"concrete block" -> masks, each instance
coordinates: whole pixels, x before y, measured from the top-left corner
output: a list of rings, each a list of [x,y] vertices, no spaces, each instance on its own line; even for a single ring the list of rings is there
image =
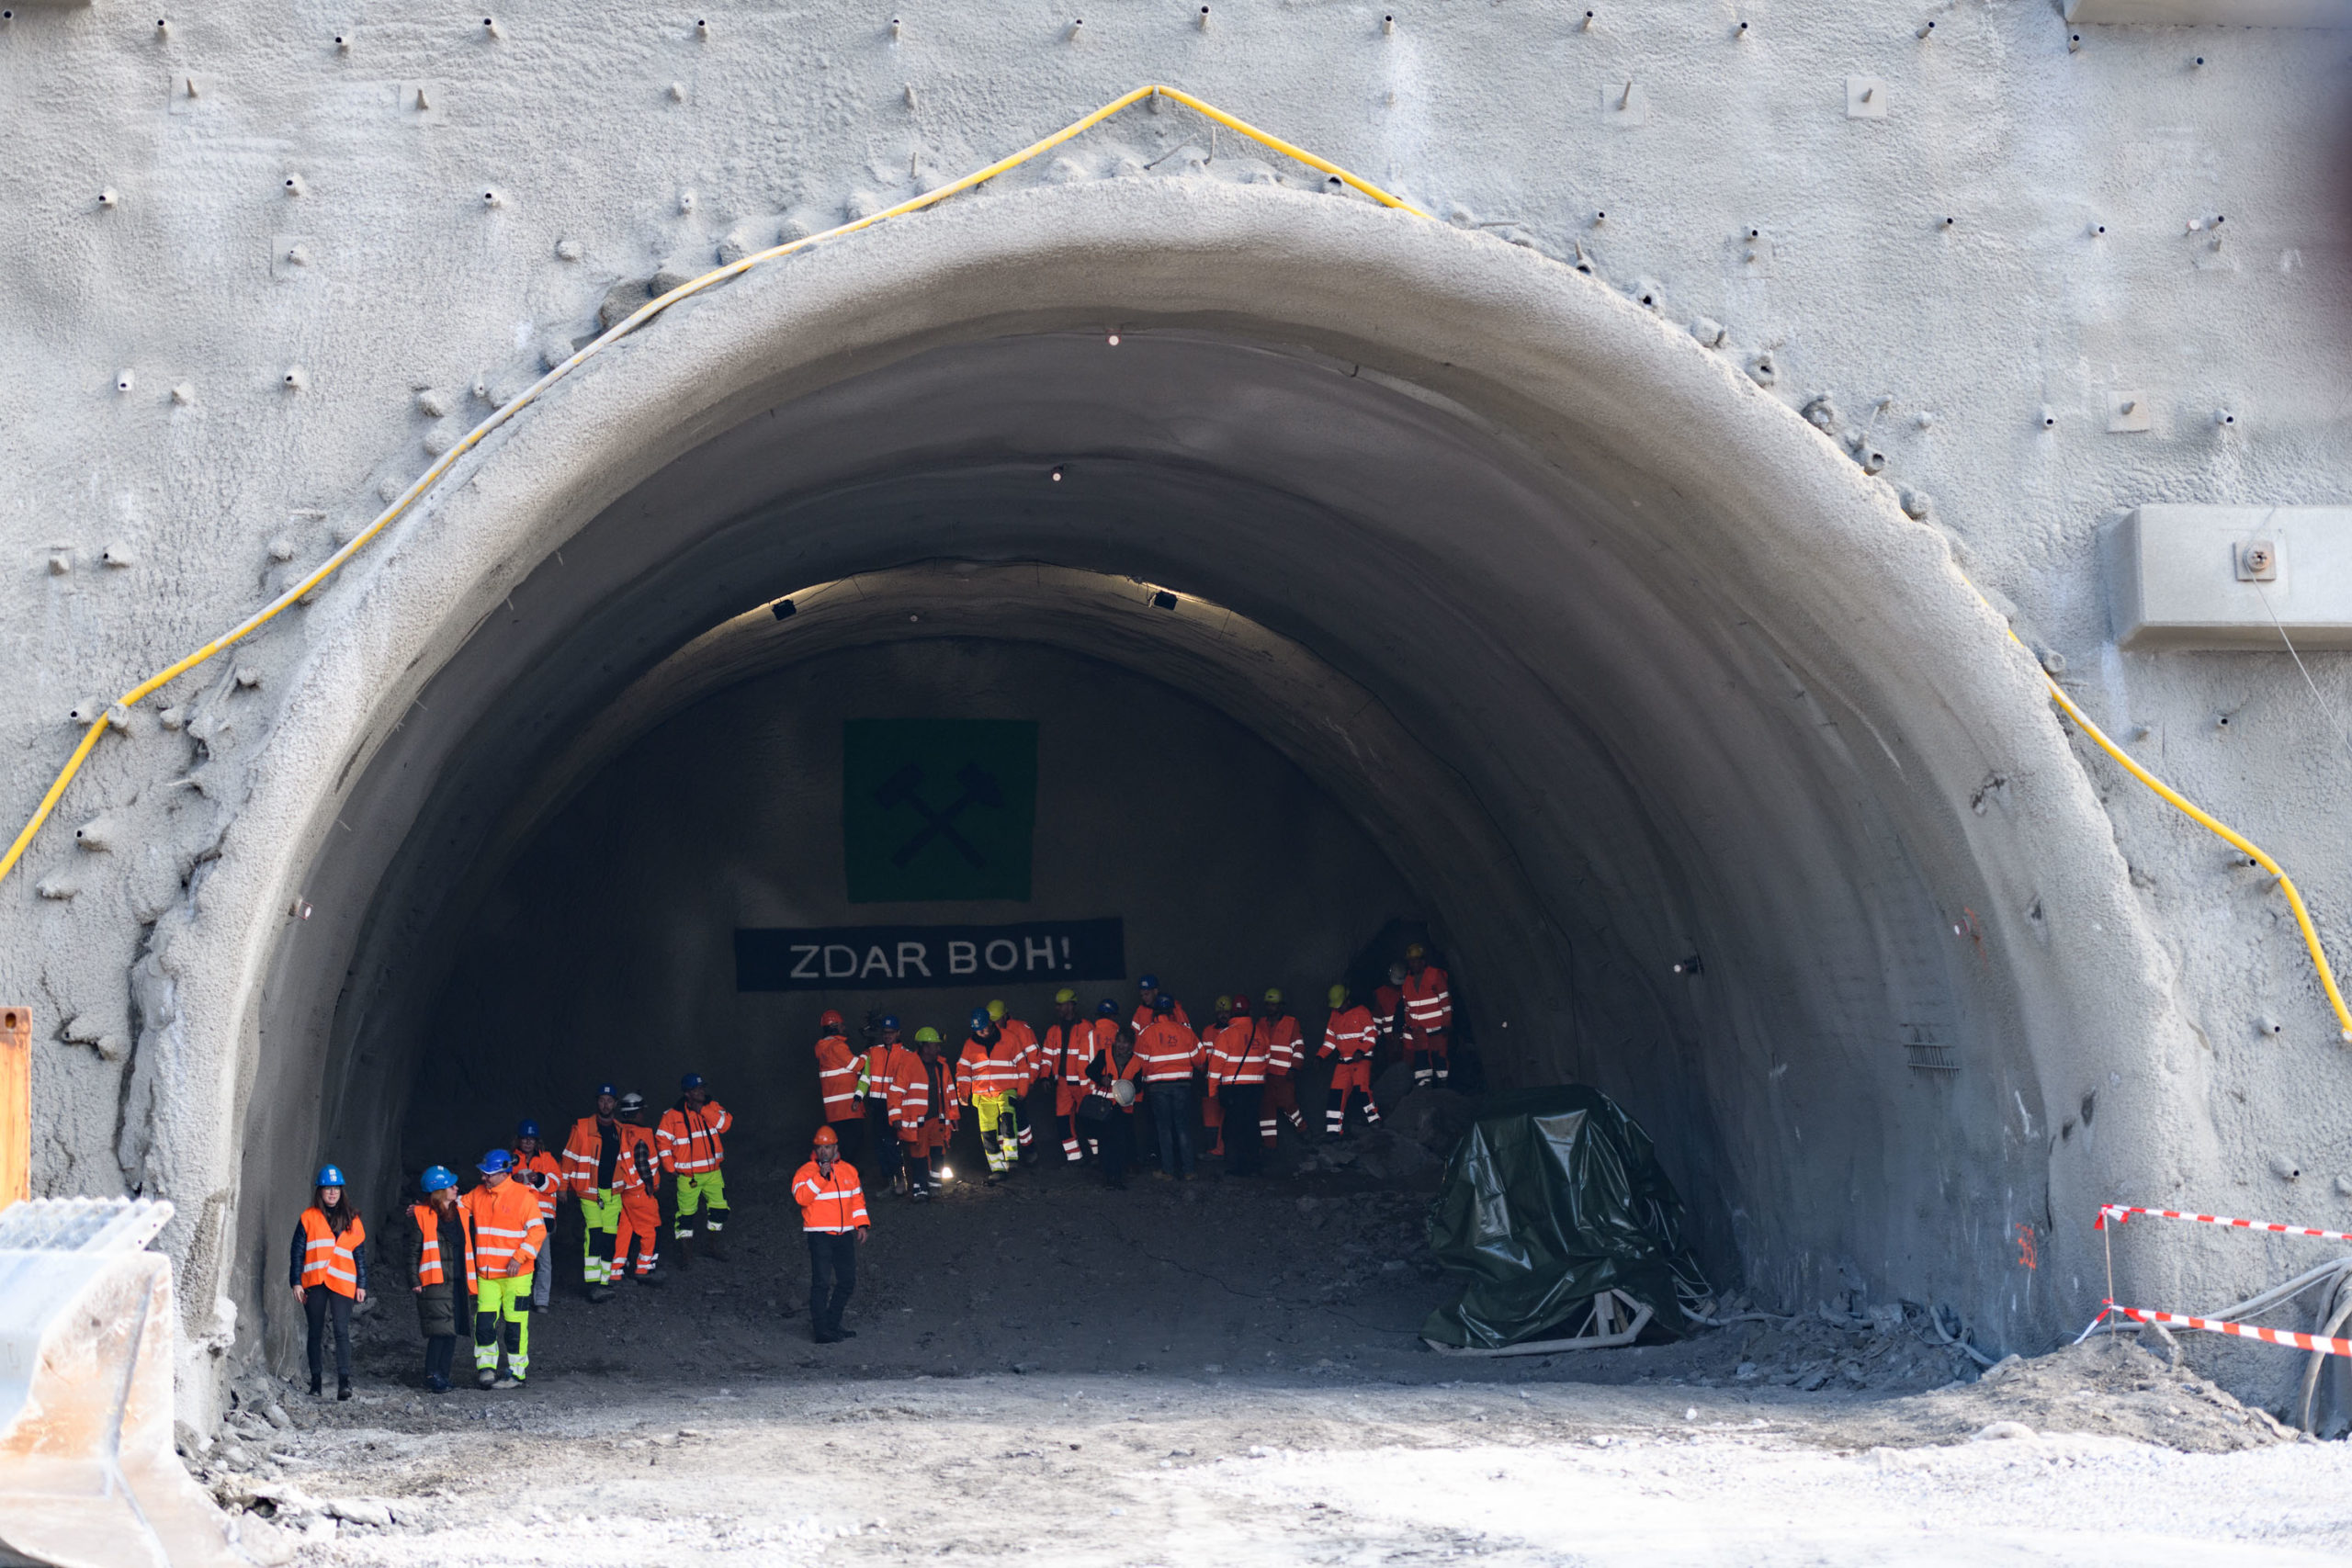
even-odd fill
[[[2167,504],[2139,507],[2108,530],[2105,540],[2112,630],[2119,647],[2134,651],[2185,649],[2284,650],[2281,631],[2301,649],[2352,649],[2352,506],[2230,506]]]

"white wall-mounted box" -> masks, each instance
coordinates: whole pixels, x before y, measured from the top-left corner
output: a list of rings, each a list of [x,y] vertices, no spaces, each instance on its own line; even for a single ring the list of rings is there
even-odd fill
[[[2163,504],[2140,507],[2109,528],[2104,542],[2112,626],[2118,647],[2133,651],[2189,649],[2285,650],[2289,638],[2298,650],[2352,649],[2352,506],[2233,506]]]

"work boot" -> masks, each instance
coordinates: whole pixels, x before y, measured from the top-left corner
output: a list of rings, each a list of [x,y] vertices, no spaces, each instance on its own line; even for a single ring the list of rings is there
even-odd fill
[[[339,1402],[349,1401],[353,1396],[353,1386],[349,1378],[338,1378],[338,1390],[336,1397]]]
[[[685,1235],[673,1235],[673,1248],[675,1267],[680,1271],[685,1271],[691,1269],[694,1258],[694,1236]]]
[[[729,1254],[722,1244],[719,1234],[715,1230],[707,1233],[704,1242],[704,1253],[707,1258],[724,1263],[730,1261]]]
[[[603,1284],[589,1286],[588,1298],[592,1303],[601,1303],[610,1301],[616,1293],[611,1286]]]
[[[669,1276],[657,1268],[656,1269],[637,1274],[635,1278],[639,1284],[655,1287],[665,1287],[669,1281]]]
[[[322,1397],[322,1379],[314,1376],[311,1381],[309,1386],[309,1393],[313,1397]]]
[[[447,1380],[436,1372],[428,1376],[427,1382],[428,1390],[437,1394],[448,1393],[451,1385]]]
[[[486,1390],[492,1388],[496,1381],[496,1373],[489,1369],[477,1369],[476,1383],[478,1387]]]
[[[512,1390],[520,1386],[520,1381],[511,1374],[493,1379],[490,1386],[497,1390]]]

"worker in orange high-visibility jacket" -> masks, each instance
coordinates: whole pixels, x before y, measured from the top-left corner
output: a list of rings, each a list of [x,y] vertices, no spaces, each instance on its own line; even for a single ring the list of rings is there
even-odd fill
[[[351,1398],[350,1315],[354,1305],[367,1299],[368,1277],[365,1224],[349,1200],[340,1168],[329,1164],[318,1171],[312,1205],[302,1211],[294,1232],[289,1262],[289,1284],[305,1313],[311,1394],[322,1394],[323,1369],[323,1337],[330,1320],[334,1328],[339,1400]]]
[[[1241,995],[1233,999],[1230,1022],[1217,1032],[1210,1049],[1208,1074],[1209,1094],[1219,1102],[1233,1134],[1222,1146],[1228,1176],[1257,1175],[1261,1164],[1262,1145],[1258,1125],[1268,1069],[1264,1043],[1258,1038],[1250,998]]]
[[[1447,972],[1430,961],[1425,948],[1416,942],[1406,949],[1407,977],[1402,987],[1402,1003],[1405,1016],[1402,1038],[1408,1063],[1412,1066],[1416,1088],[1446,1081],[1449,1074],[1450,1042],[1453,1022],[1453,1004]]]
[[[1407,972],[1403,962],[1391,962],[1386,967],[1385,982],[1374,987],[1371,1007],[1375,1024],[1377,1046],[1387,1048],[1401,1056],[1405,1017],[1403,991]]]
[[[1171,995],[1157,991],[1148,1023],[1136,1034],[1136,1055],[1142,1064],[1137,1075],[1149,1107],[1159,1152],[1161,1179],[1193,1179],[1197,1157],[1193,1137],[1193,1075],[1206,1063],[1206,1049],[1182,1019],[1181,1006]]]
[[[1329,992],[1329,1014],[1318,1056],[1337,1059],[1326,1100],[1325,1136],[1344,1136],[1349,1095],[1361,1094],[1366,1124],[1377,1126],[1381,1118],[1372,1097],[1371,1066],[1379,1035],[1373,1012],[1360,1004],[1351,1005],[1346,987],[1333,984]]]
[[[1143,1064],[1136,1055],[1134,1032],[1117,1021],[1118,1004],[1105,998],[1098,1007],[1099,1049],[1088,1066],[1088,1092],[1092,1100],[1092,1114],[1081,1117],[1094,1147],[1097,1165],[1106,1188],[1124,1190],[1125,1174],[1136,1155],[1135,1109],[1140,1100],[1139,1078]]]
[[[1253,1033],[1266,1061],[1266,1085],[1259,1116],[1262,1147],[1271,1149],[1277,1145],[1278,1120],[1285,1117],[1295,1131],[1304,1135],[1305,1124],[1298,1102],[1295,1077],[1306,1058],[1298,1020],[1283,1010],[1283,993],[1277,987],[1268,987],[1253,1022]]]
[[[519,1123],[510,1151],[514,1179],[532,1188],[539,1199],[543,1222],[551,1247],[556,1234],[559,1206],[566,1187],[560,1160],[544,1147],[537,1122],[526,1119]],[[546,1311],[550,1304],[554,1269],[543,1268],[534,1270],[534,1311]]]
[[[623,1138],[623,1152],[616,1165],[615,1191],[620,1207],[615,1243],[614,1281],[629,1279],[650,1285],[665,1285],[667,1278],[659,1272],[661,1214],[659,1197],[662,1170],[660,1151],[654,1133],[643,1125],[643,1096],[629,1092],[619,1098],[616,1117]],[[631,1251],[638,1252],[632,1273]]]
[[[971,1032],[960,1052],[956,1069],[957,1099],[973,1109],[990,1185],[998,1184],[1016,1162],[1019,1122],[1016,1106],[1028,1083],[1026,1050],[999,1028],[985,1008],[975,1010],[970,1018]]]
[[[458,1192],[456,1174],[437,1164],[424,1170],[419,1184],[422,1201],[410,1208],[413,1236],[410,1258],[413,1294],[417,1298],[421,1331],[425,1342],[425,1377],[427,1388],[437,1393],[449,1392],[457,1338],[471,1335],[471,1305],[477,1284],[472,1241]]]
[[[877,1037],[867,1052],[865,1085],[870,1168],[866,1172],[899,1196],[909,1192],[909,1175],[904,1165],[904,1146],[897,1127],[895,1107],[897,1083],[922,1071],[920,1055],[901,1040],[902,1025],[897,1015],[883,1015],[876,1021],[869,1017]]]
[[[1143,1031],[1159,1011],[1170,1011],[1176,1020],[1190,1030],[1191,1021],[1181,1002],[1170,993],[1164,991],[1155,975],[1144,974],[1137,980],[1138,1003],[1130,1021],[1130,1027],[1139,1040]]]
[[[527,1381],[533,1274],[546,1238],[536,1193],[510,1178],[511,1159],[504,1148],[485,1153],[478,1167],[482,1180],[463,1201],[472,1235],[476,1267],[474,1324],[476,1382],[481,1387],[514,1388]],[[502,1353],[506,1365],[503,1377],[498,1371]]]
[[[865,1243],[871,1226],[856,1168],[840,1156],[836,1131],[828,1124],[816,1132],[811,1157],[795,1175],[791,1190],[800,1209],[810,1263],[809,1309],[813,1339],[820,1344],[839,1342],[856,1334],[842,1325],[842,1313],[854,1288],[857,1247]]]
[[[729,1261],[722,1236],[729,1213],[723,1179],[724,1152],[723,1134],[731,1128],[731,1116],[711,1097],[702,1075],[689,1072],[681,1078],[681,1098],[662,1116],[657,1137],[662,1168],[673,1175],[674,1231],[680,1268],[691,1267],[698,1232],[705,1254],[720,1262]]]
[[[821,1116],[825,1124],[833,1128],[844,1159],[860,1168],[869,1163],[864,1157],[865,1118],[861,1081],[868,1071],[867,1059],[850,1043],[842,1013],[827,1009],[819,1019],[819,1037],[814,1048]]]
[[[563,1160],[566,1189],[581,1206],[583,1228],[583,1278],[590,1302],[604,1302],[611,1297],[620,1206],[616,1187],[624,1139],[617,1118],[618,1090],[607,1083],[597,1089],[594,1114],[578,1119],[565,1145]]]
[[[952,1135],[961,1118],[955,1066],[945,1057],[939,1032],[926,1025],[916,1032],[916,1058],[911,1068],[894,1072],[891,1085],[893,1125],[897,1128],[909,1182],[909,1195],[912,1201],[927,1201],[935,1184],[951,1177],[944,1157]]]
[[[1075,991],[1063,987],[1055,997],[1056,1018],[1046,1028],[1040,1045],[1041,1081],[1051,1089],[1054,1120],[1066,1161],[1075,1163],[1084,1157],[1077,1111],[1089,1089],[1088,1069],[1100,1047],[1095,1020],[1080,1019]],[[1115,1027],[1115,1019],[1102,1021]]]
[[[990,1020],[1003,1035],[1019,1048],[1023,1070],[1023,1087],[1016,1098],[1022,1108],[1016,1121],[1018,1154],[1023,1163],[1034,1163],[1034,1128],[1045,1116],[1040,1111],[1039,1089],[1044,1088],[1043,1100],[1049,1102],[1053,1097],[1044,1068],[1042,1046],[1037,1032],[1024,1021],[1010,1015],[1006,1002],[994,998],[986,1005]]]
[[[1206,1157],[1222,1158],[1225,1154],[1223,1133],[1225,1110],[1217,1096],[1215,1070],[1219,1035],[1231,1024],[1234,998],[1221,994],[1212,1004],[1212,1021],[1201,1036],[1210,1070],[1203,1089],[1198,1109],[1201,1122],[1207,1142]]]

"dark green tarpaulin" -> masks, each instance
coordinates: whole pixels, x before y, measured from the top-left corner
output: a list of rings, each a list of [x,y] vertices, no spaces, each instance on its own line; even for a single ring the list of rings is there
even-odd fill
[[[1677,1280],[1694,1302],[1707,1292],[1704,1280],[1682,1239],[1683,1205],[1657,1162],[1648,1134],[1605,1095],[1583,1085],[1491,1095],[1451,1156],[1429,1218],[1429,1242],[1442,1266],[1467,1278],[1460,1300],[1431,1314],[1421,1332],[1429,1340],[1459,1348],[1488,1349],[1572,1334],[1583,1324],[1591,1298],[1602,1289],[1619,1289],[1654,1309],[1648,1337],[1680,1337],[1693,1329],[1678,1296]]]

